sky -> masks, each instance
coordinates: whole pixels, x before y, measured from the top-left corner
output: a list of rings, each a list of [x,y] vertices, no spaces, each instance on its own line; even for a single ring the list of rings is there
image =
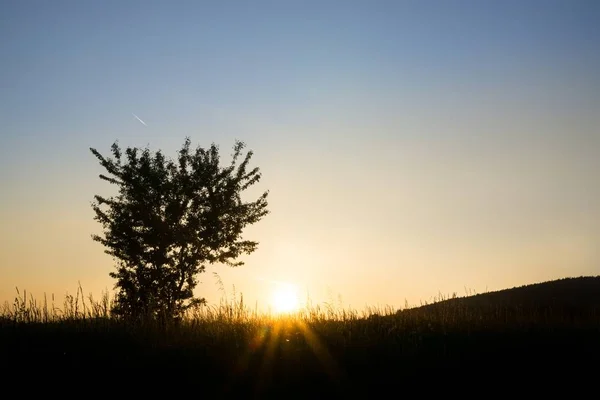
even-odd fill
[[[596,1],[441,1],[328,1],[175,1],[5,0],[0,3],[0,302],[13,300],[19,288],[35,296],[74,294],[80,284],[85,295],[113,291],[113,261],[90,235],[102,232],[91,207],[94,194],[109,194],[112,187],[97,177],[103,171],[89,150],[90,146],[108,156],[111,144],[159,149],[172,158],[188,136],[194,147],[218,144],[225,158],[237,138],[255,153],[251,164],[260,168],[263,177],[247,198],[269,189],[269,215],[245,231],[243,237],[260,242],[255,253],[243,257],[244,267],[210,265],[195,292],[213,304],[241,292],[247,304],[267,309],[280,282],[295,285],[302,300],[354,309],[414,306],[442,295],[479,293],[566,277],[600,275],[600,3]]]

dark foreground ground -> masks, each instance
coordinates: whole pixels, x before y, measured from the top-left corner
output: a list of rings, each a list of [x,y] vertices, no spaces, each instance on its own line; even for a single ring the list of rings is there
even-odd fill
[[[479,296],[476,307],[456,300],[385,316],[336,321],[316,318],[312,320],[253,321],[232,319],[190,322],[179,327],[133,326],[102,318],[69,320],[52,323],[21,323],[5,318],[0,325],[1,378],[6,385],[35,388],[36,377],[53,378],[55,383],[74,390],[79,386],[101,390],[104,385],[119,385],[114,394],[160,395],[165,389],[191,391],[199,396],[240,398],[371,398],[430,397],[434,394],[461,393],[465,396],[492,397],[503,391],[513,392],[512,397],[544,396],[578,398],[588,397],[597,391],[600,380],[600,309],[594,301],[600,300],[599,278],[579,278],[578,302],[560,301],[561,296],[573,298],[555,288],[548,304],[536,286],[539,303],[517,300],[515,304],[484,302]],[[575,290],[574,281],[564,282],[569,291]]]

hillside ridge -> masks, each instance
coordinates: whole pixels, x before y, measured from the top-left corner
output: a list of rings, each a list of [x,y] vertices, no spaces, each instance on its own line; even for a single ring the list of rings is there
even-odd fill
[[[579,277],[570,277],[512,287],[489,292],[460,297],[454,297],[419,306],[398,310],[398,313],[405,312],[430,310],[431,309],[459,306],[463,307],[492,308],[502,307],[533,308],[541,309],[551,307],[559,307],[585,309],[600,308],[600,276],[581,276]]]

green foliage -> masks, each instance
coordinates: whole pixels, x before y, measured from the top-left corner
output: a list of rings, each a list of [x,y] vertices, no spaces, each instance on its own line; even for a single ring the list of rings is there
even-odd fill
[[[214,143],[207,149],[198,146],[193,152],[190,147],[190,139],[186,138],[175,162],[165,158],[161,151],[153,153],[148,149],[127,148],[123,154],[116,141],[111,147],[113,158],[106,158],[94,149],[90,149],[109,175],[100,174],[100,178],[118,187],[118,195],[109,198],[96,195],[92,206],[95,212],[95,219],[104,227],[104,236],[93,235],[93,239],[107,247],[106,252],[117,260],[117,270],[109,275],[117,280],[119,291],[113,311],[118,315],[128,317],[180,317],[187,308],[204,302],[204,298],[194,298],[193,290],[197,284],[196,275],[205,271],[206,264],[221,263],[233,266],[244,265],[236,259],[243,254],[250,254],[257,248],[258,242],[243,239],[241,235],[246,226],[257,222],[267,214],[267,191],[251,202],[243,202],[240,194],[261,179],[259,168],[247,169],[253,152],[247,152],[241,163],[237,164],[245,144],[236,140],[231,164],[221,168],[219,149]]]

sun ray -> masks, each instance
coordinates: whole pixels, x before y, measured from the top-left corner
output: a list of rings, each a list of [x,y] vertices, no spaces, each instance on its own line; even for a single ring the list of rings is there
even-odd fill
[[[336,362],[327,348],[312,331],[309,326],[299,319],[296,324],[299,328],[307,343],[313,352],[325,369],[330,378],[336,381],[340,380],[342,376],[342,372],[339,366]]]

